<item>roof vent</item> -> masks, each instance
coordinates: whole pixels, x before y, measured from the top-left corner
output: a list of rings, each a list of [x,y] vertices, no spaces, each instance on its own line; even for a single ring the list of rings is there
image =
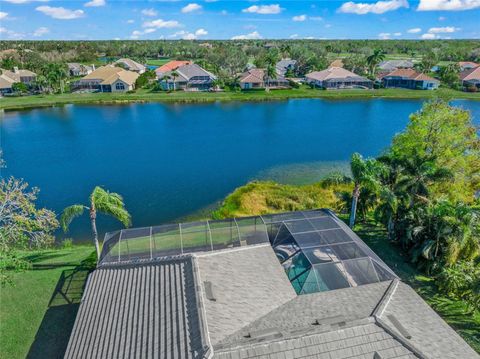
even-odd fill
[[[208,281],[205,281],[204,284],[206,298],[211,301],[216,301],[216,297],[214,295],[212,282]]]
[[[268,329],[264,329],[251,331],[245,335],[246,338],[259,339],[265,340],[268,339],[275,339],[280,338],[283,336],[281,332],[274,328],[266,328]]]
[[[393,314],[389,314],[391,315],[387,315],[388,318],[394,326],[400,333],[403,336],[408,339],[411,339],[412,337],[408,331],[406,329],[398,320]]]
[[[316,319],[312,322],[312,325],[328,325],[335,326],[333,325],[344,326],[346,323],[345,318],[342,314],[337,316],[329,317],[326,318]]]
[[[382,357],[379,353],[375,351],[374,354],[373,359],[382,359]]]

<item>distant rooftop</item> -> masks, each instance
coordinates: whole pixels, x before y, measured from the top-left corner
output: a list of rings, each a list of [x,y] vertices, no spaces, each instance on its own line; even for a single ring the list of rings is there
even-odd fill
[[[393,272],[340,220],[330,210],[313,210],[215,221],[206,221],[124,230],[107,234],[98,268],[90,275],[67,349],[66,358],[193,358],[205,359],[274,358],[384,359],[388,358],[473,359],[479,357],[409,286],[399,281]]]

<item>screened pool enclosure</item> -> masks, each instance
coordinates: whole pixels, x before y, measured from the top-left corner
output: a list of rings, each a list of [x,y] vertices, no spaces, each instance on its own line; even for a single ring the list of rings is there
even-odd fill
[[[126,229],[106,234],[102,252],[99,262],[99,266],[125,262],[133,263],[167,257],[260,244],[270,244],[298,295],[356,286],[394,279],[395,275],[388,267],[363,241],[329,210],[322,209],[221,220],[162,225],[153,227]]]

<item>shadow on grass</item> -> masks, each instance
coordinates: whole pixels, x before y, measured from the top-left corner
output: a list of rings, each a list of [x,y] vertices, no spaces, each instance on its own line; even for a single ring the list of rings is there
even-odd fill
[[[47,310],[27,356],[28,359],[52,358],[63,358],[67,347],[69,338],[72,330],[89,273],[95,268],[95,264],[96,256],[94,252],[76,268],[64,270],[61,274],[51,298]]]

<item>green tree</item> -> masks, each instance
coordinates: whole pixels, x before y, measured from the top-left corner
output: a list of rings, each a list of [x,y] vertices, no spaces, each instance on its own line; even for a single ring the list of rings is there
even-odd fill
[[[29,268],[29,262],[22,258],[18,254],[18,250],[45,248],[53,244],[54,240],[53,234],[59,225],[54,212],[45,208],[37,208],[35,203],[39,192],[38,188],[29,188],[27,183],[22,180],[11,177],[10,179],[0,179],[0,284],[4,284],[11,281],[11,277],[8,272],[23,270]],[[0,154],[0,166],[3,166],[3,161]]]
[[[452,63],[445,66],[440,67],[439,72],[440,80],[445,84],[452,88],[458,88],[460,79],[459,76],[460,72],[460,68],[458,64],[456,63]]]
[[[28,92],[28,88],[27,85],[21,82],[17,82],[12,84],[12,91],[15,93],[21,94],[25,94]]]
[[[173,80],[173,89],[175,92],[176,88],[176,84],[175,81],[176,79],[179,75],[177,71],[172,71],[170,74],[170,76]]]
[[[352,180],[354,184],[354,188],[352,192],[352,198],[349,225],[352,229],[355,223],[358,202],[362,188],[364,188],[374,192],[378,191],[380,183],[379,180],[380,175],[383,170],[383,165],[374,159],[364,159],[359,153],[353,153],[350,163],[350,167],[352,176]]]
[[[268,65],[265,71],[264,76],[264,82],[265,80],[267,87],[266,85],[267,90],[270,86],[271,79],[272,80],[277,78],[277,74],[275,66],[269,65]]]
[[[385,59],[385,55],[386,55],[384,51],[380,49],[375,49],[371,55],[366,58],[366,61],[368,65],[370,72],[371,76],[375,76],[376,70],[376,68],[380,62],[381,62]]]
[[[73,219],[83,214],[85,210],[88,210],[93,234],[93,238],[98,258],[100,257],[100,251],[96,221],[97,213],[101,213],[112,217],[118,220],[126,227],[130,226],[131,222],[131,217],[125,208],[123,199],[119,194],[109,192],[98,186],[94,188],[94,189],[89,198],[89,205],[76,204],[65,208],[60,218],[60,222],[65,233]]]

